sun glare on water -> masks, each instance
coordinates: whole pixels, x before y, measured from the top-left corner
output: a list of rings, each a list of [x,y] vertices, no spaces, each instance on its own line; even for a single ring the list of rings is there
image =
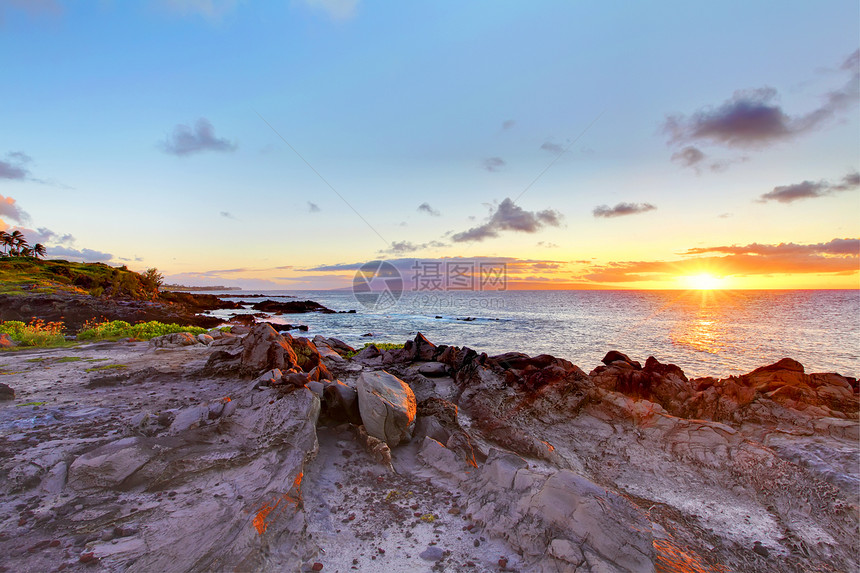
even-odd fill
[[[703,273],[697,275],[686,277],[686,282],[689,288],[697,290],[710,290],[719,289],[723,287],[725,280],[724,278],[720,278],[707,273]]]

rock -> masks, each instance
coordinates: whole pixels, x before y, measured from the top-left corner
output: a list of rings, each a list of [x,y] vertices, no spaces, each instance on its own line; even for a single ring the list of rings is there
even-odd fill
[[[437,562],[441,560],[444,556],[444,551],[440,547],[436,546],[428,546],[425,550],[419,553],[419,557],[427,561]]]
[[[608,352],[602,360],[605,365],[609,365],[613,363],[618,361],[623,362],[628,364],[632,367],[636,369],[641,369],[641,365],[638,361],[634,361],[625,354],[618,351],[613,350]]]
[[[419,366],[418,371],[421,374],[428,377],[441,377],[448,376],[448,366],[439,362],[427,362]]]
[[[90,451],[78,457],[71,465],[68,470],[68,485],[75,489],[102,488],[112,488],[118,486],[127,478],[151,460],[157,454],[144,438],[130,437],[115,441]]]
[[[14,389],[4,383],[0,383],[0,401],[7,400],[13,400],[15,397],[15,393]]]
[[[297,313],[318,312],[326,314],[332,314],[336,312],[327,308],[320,304],[310,300],[281,302],[270,300],[265,300],[252,305],[252,309],[272,313],[276,312],[283,313]]]
[[[413,342],[413,360],[426,361],[433,361],[436,350],[436,346],[427,339],[420,331],[416,336]]]
[[[285,370],[298,367],[298,359],[291,343],[293,338],[288,334],[279,334],[267,324],[254,325],[242,342],[241,369],[247,372],[255,373],[274,368]]]
[[[319,381],[324,380],[333,380],[334,378],[328,368],[322,363],[321,363],[316,366],[308,373],[310,379]]]
[[[208,334],[202,333],[197,335],[197,340],[201,343],[206,345],[210,345],[214,342],[214,338],[210,335]]]
[[[386,442],[390,446],[396,446],[411,436],[417,407],[414,393],[408,385],[398,378],[384,371],[364,372],[359,376],[356,387],[361,418],[369,435]]]
[[[290,341],[299,366],[304,372],[309,372],[320,365],[320,355],[316,347],[307,338],[301,337],[296,337]]]
[[[358,352],[352,358],[357,361],[364,361],[376,358],[382,355],[380,351],[375,345],[371,344],[372,345],[367,346]]]
[[[189,429],[193,429],[205,424],[209,417],[209,405],[197,405],[179,411],[173,421],[169,429],[170,433],[178,433]]]
[[[174,348],[186,346],[191,346],[200,343],[196,337],[190,333],[186,332],[180,332],[178,333],[173,333],[160,336],[150,339],[149,344],[157,348]]]
[[[358,396],[356,391],[343,383],[337,381],[326,386],[323,391],[323,395],[326,415],[335,420],[340,421],[346,421],[350,423],[358,425],[362,423],[358,402]]]
[[[326,338],[318,335],[313,338],[314,344],[318,346],[323,345],[329,347],[337,353],[342,356],[346,354],[355,352],[354,348],[342,341],[336,338]]]

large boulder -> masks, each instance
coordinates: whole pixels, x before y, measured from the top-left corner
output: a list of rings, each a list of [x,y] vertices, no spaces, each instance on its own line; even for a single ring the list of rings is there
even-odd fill
[[[256,373],[277,368],[283,371],[299,367],[298,359],[292,345],[293,339],[288,333],[279,334],[268,324],[261,323],[253,326],[242,342],[241,364],[242,370],[252,373]]]
[[[369,435],[386,442],[390,446],[395,446],[410,438],[414,423],[417,405],[413,391],[405,382],[385,371],[363,372],[358,379],[356,387],[361,418]]]
[[[4,383],[0,383],[0,400],[11,400],[15,398],[15,393],[14,389]]]
[[[159,348],[175,348],[187,346],[192,346],[201,343],[194,335],[188,332],[180,332],[176,333],[172,333],[152,338],[149,342],[150,345]]]

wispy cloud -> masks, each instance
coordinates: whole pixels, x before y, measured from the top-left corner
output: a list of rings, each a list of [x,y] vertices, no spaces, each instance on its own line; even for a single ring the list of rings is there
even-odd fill
[[[856,105],[860,99],[860,57],[857,51],[851,54],[840,66],[840,70],[850,75],[844,86],[823,95],[821,106],[807,113],[792,115],[786,112],[778,102],[778,91],[770,87],[736,91],[730,99],[715,107],[705,107],[688,116],[680,114],[668,116],[663,126],[670,139],[670,144],[686,144],[696,142],[706,142],[732,148],[762,148],[794,137],[822,126],[833,117]],[[681,154],[680,159],[685,161],[685,156]]]
[[[193,128],[186,125],[180,124],[175,127],[173,133],[164,141],[160,143],[160,147],[167,153],[179,156],[184,156],[206,151],[231,152],[237,150],[237,145],[226,139],[216,137],[211,122],[205,118],[199,118]]]
[[[463,232],[457,233],[451,237],[454,242],[477,242],[496,237],[503,231],[510,231],[530,233],[534,233],[546,226],[557,227],[561,225],[562,215],[557,211],[551,209],[535,212],[527,211],[518,206],[509,198],[505,198],[494,210],[487,221],[483,224]]]
[[[231,213],[227,211],[220,211],[220,213],[219,213],[221,217],[233,220],[236,220],[236,217]]]
[[[506,165],[506,161],[499,157],[492,157],[485,159],[482,163],[482,167],[486,170],[491,172],[495,172],[499,171]]]
[[[53,258],[62,258],[76,261],[87,262],[106,262],[114,259],[113,254],[85,248],[80,250],[71,247],[59,246],[47,247],[47,256]]]
[[[379,250],[378,253],[383,253],[399,255],[406,254],[430,248],[444,248],[450,246],[443,242],[436,240],[418,244],[407,241],[393,241],[388,248]]]
[[[693,248],[689,249],[682,254],[693,255],[712,253],[737,254],[749,254],[766,256],[781,255],[813,254],[820,255],[850,256],[855,257],[860,256],[860,239],[852,238],[836,238],[826,243],[808,244],[785,243],[773,244],[764,244],[754,243],[742,246],[737,245]]]
[[[27,223],[30,219],[29,214],[11,197],[5,197],[0,194],[0,217],[15,221],[21,223]]]
[[[0,160],[0,179],[23,180],[29,178],[29,170],[24,166],[32,160],[27,154],[19,151],[5,153],[6,160]]]
[[[440,216],[440,212],[432,207],[431,207],[429,203],[425,202],[417,207],[417,211],[420,213],[425,213],[432,216],[436,217]]]
[[[561,154],[565,148],[560,144],[548,141],[540,145],[540,149],[546,151],[555,155]]]
[[[839,183],[833,183],[826,181],[812,181],[806,180],[800,183],[774,187],[773,190],[760,196],[759,202],[775,201],[783,203],[790,203],[798,200],[822,197],[832,195],[836,192],[853,190],[860,187],[860,173],[854,172],[843,177]]]
[[[502,129],[504,130],[508,130],[512,128],[516,125],[516,121],[512,119],[509,119],[502,122]]]
[[[311,213],[317,213],[321,211],[321,209],[316,203],[309,201],[307,202],[308,210]]]
[[[594,208],[593,213],[594,217],[599,218],[610,218],[637,214],[655,210],[657,207],[649,203],[630,203],[622,202],[612,207],[606,205],[602,205]]]

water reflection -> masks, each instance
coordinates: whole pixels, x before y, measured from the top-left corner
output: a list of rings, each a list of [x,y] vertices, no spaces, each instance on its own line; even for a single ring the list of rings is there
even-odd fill
[[[695,349],[694,350],[711,354],[717,354],[726,349],[726,336],[728,332],[724,310],[724,304],[730,301],[721,299],[727,298],[727,294],[713,291],[687,292],[676,301],[679,315],[669,335],[670,340],[673,345]]]

